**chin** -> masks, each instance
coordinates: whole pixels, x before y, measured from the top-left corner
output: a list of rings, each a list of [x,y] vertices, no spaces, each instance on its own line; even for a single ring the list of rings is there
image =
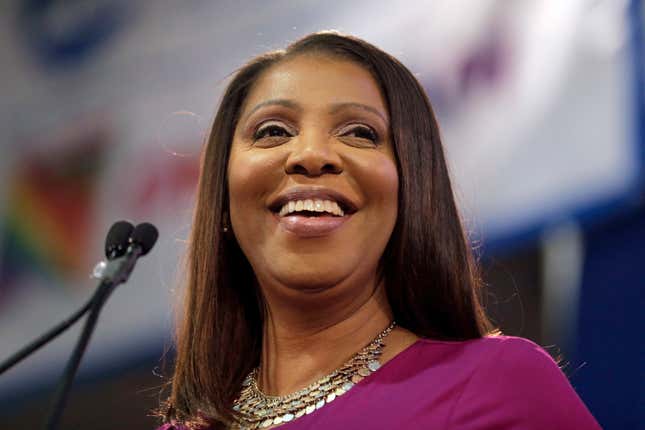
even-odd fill
[[[333,288],[342,282],[347,276],[338,276],[338,272],[332,272],[328,270],[322,270],[318,271],[310,270],[305,272],[282,274],[276,274],[275,278],[283,285],[291,290],[303,292],[319,292],[328,290]]]
[[[325,250],[305,249],[300,248],[296,251],[285,251],[283,247],[275,249],[267,249],[252,265],[259,280],[265,279],[267,285],[280,285],[280,290],[288,295],[298,292],[318,293],[333,290],[339,293],[345,288],[339,289],[335,288],[352,280],[349,284],[362,285],[369,281],[376,269],[378,262],[376,255],[361,255],[353,250],[347,250],[347,244],[342,244],[346,246],[329,247]],[[275,256],[269,262],[263,255],[270,255]],[[369,263],[374,260],[373,264]]]

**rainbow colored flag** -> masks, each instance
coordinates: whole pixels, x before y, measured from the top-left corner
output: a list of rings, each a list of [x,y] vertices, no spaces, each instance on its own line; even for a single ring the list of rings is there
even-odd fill
[[[37,152],[24,157],[15,164],[7,184],[7,197],[5,214],[0,214],[0,305],[4,295],[25,275],[42,277],[56,284],[71,284],[81,276],[86,276],[90,269],[87,254],[87,250],[95,207],[94,197],[98,180],[101,175],[107,143],[103,135],[96,133],[62,145],[56,144],[57,152]]]

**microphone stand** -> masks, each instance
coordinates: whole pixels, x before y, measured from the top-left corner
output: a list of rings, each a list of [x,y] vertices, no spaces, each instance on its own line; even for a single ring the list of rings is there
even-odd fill
[[[98,316],[104,304],[114,288],[114,285],[107,283],[101,283],[92,301],[91,310],[86,321],[82,332],[79,338],[58,385],[53,406],[47,421],[46,430],[53,430],[57,428],[68,397],[72,386],[73,380],[80,364],[82,358],[98,320]]]
[[[106,255],[109,261],[100,263],[95,269],[93,277],[100,279],[99,285],[89,301],[72,315],[11,356],[0,365],[0,375],[59,335],[76,322],[89,311],[89,315],[59,383],[56,392],[55,400],[46,425],[46,430],[56,430],[66,403],[74,378],[97,322],[99,314],[110,295],[118,285],[127,281],[139,257],[148,253],[158,238],[158,230],[151,223],[143,223],[133,227],[128,221],[119,221],[112,226],[106,240]],[[129,243],[124,255],[114,258],[122,253],[123,249]]]
[[[57,429],[75,376],[98,319],[99,314],[107,299],[116,286],[126,281],[135,265],[137,259],[142,253],[141,247],[134,243],[128,249],[125,255],[109,262],[101,275],[102,281],[90,303],[90,313],[60,381],[56,393],[54,402],[45,429],[50,430]]]
[[[102,261],[95,267],[93,277],[102,280],[99,286],[89,300],[78,310],[69,317],[15,353],[6,360],[0,364],[0,375],[1,375],[15,365],[58,336],[74,324],[94,306],[102,289],[107,288],[106,284],[111,282],[106,275],[107,263]],[[122,254],[128,249],[124,249],[130,242],[130,236],[134,228],[128,221],[118,221],[111,227],[106,239],[106,256],[109,262]]]

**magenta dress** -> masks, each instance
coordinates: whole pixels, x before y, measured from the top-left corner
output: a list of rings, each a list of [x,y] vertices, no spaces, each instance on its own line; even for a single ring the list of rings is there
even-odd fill
[[[421,339],[403,351],[345,394],[319,410],[278,427],[283,430],[328,429],[375,429],[500,430],[545,430],[569,429],[584,430],[601,428],[574,390],[553,359],[541,348],[529,340],[507,336],[498,336],[465,341],[444,341]],[[167,424],[158,430],[182,430],[184,426]]]

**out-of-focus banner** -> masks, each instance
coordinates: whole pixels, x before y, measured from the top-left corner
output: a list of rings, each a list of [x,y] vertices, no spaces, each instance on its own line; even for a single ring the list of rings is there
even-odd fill
[[[13,1],[0,5],[0,52],[2,92],[0,119],[3,144],[0,173],[0,361],[80,306],[92,292],[91,267],[102,255],[104,237],[111,223],[119,219],[154,222],[160,229],[160,241],[152,253],[141,261],[129,283],[117,290],[105,308],[84,363],[85,371],[128,359],[158,346],[171,330],[171,301],[181,280],[180,260],[185,248],[201,146],[220,95],[231,73],[253,55],[279,48],[309,32],[331,28],[361,36],[396,56],[416,74],[428,91],[439,118],[462,210],[472,230],[487,243],[503,243],[560,220],[607,211],[628,196],[641,173],[642,161],[635,135],[633,52],[631,48],[626,1],[509,2],[453,0],[449,2],[405,2],[405,6],[364,0],[349,2],[310,1],[238,2]],[[0,398],[13,395],[31,384],[49,382],[59,374],[79,330],[67,334],[0,379]]]

